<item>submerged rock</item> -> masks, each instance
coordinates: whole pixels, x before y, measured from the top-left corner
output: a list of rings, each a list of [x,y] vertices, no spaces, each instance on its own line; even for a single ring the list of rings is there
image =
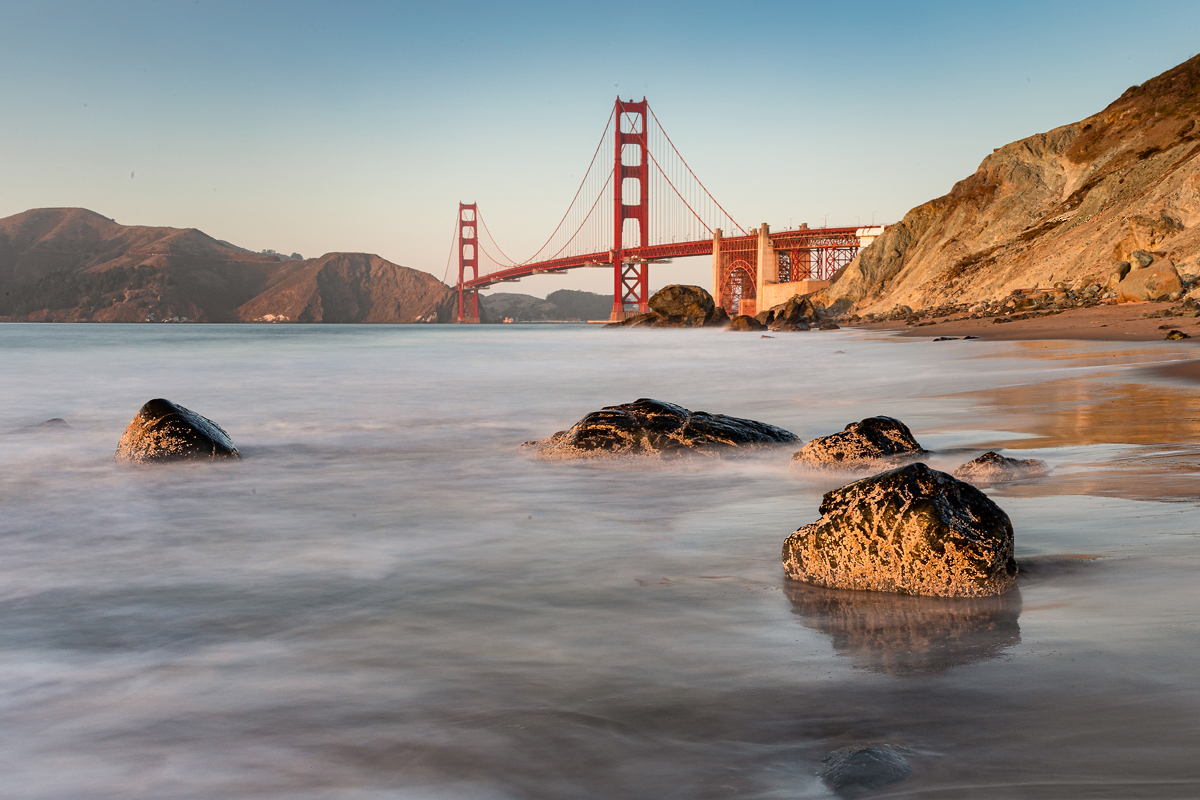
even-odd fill
[[[821,519],[795,531],[783,544],[782,558],[787,577],[825,587],[936,596],[978,597],[1003,593],[1015,585],[1018,570],[1014,555],[1014,533],[1008,516],[989,498],[973,486],[918,462],[864,479],[827,493],[820,507]]]
[[[213,421],[173,402],[162,398],[151,400],[142,406],[121,437],[113,460],[137,463],[152,463],[165,461],[240,458],[240,454],[225,431]]]
[[[1033,459],[1013,459],[990,451],[960,466],[953,472],[953,476],[962,480],[977,483],[993,483],[1045,475],[1049,470],[1049,465],[1044,461]]]
[[[905,424],[898,420],[887,416],[876,416],[849,424],[840,432],[812,440],[793,456],[792,460],[809,466],[860,469],[876,468],[884,464],[918,456],[926,452],[915,439]]]
[[[537,449],[539,458],[578,458],[626,455],[681,455],[688,452],[710,452],[716,449],[797,442],[799,437],[789,431],[761,422],[699,411],[693,412],[674,404],[643,398],[631,403],[608,407],[589,414],[571,428],[543,440],[525,443]]]
[[[746,315],[738,315],[732,319],[727,329],[731,331],[760,331],[767,330],[767,326],[753,317]]]
[[[902,749],[888,744],[846,747],[833,752],[824,758],[818,774],[827,785],[844,797],[857,795],[857,790],[876,789],[908,778],[912,771]]]

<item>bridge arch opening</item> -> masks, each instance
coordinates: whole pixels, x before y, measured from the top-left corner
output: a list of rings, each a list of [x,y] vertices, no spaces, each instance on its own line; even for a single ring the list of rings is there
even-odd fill
[[[738,261],[731,266],[728,272],[722,294],[726,301],[728,311],[732,314],[754,314],[756,302],[756,282],[754,271],[749,264],[743,261]]]

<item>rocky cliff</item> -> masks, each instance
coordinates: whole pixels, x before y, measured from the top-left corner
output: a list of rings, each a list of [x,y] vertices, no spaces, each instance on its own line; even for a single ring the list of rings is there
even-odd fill
[[[312,321],[412,322],[421,319],[448,321],[451,289],[425,273],[405,268],[367,254],[329,254],[317,260],[289,260],[270,253],[255,253],[191,229],[121,225],[92,211],[76,208],[35,209],[0,220],[0,319],[11,321],[84,321],[137,322],[174,319],[207,322],[230,322],[273,315],[297,321],[302,311]]]
[[[1142,249],[1173,263],[1185,274],[1200,272],[1196,260],[1200,247],[1200,55],[1124,94],[1101,112],[1076,123],[1006,145],[985,158],[974,174],[956,184],[948,194],[912,209],[859,255],[817,300],[841,310],[881,313],[905,305],[915,309],[999,299],[1018,289],[1055,287],[1080,289],[1094,283],[1105,286],[1117,262],[1129,260],[1132,252]]]

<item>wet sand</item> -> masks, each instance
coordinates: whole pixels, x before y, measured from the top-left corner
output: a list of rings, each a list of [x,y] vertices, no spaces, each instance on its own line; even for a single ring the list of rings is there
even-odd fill
[[[934,323],[911,326],[899,321],[846,326],[866,330],[898,331],[905,337],[972,336],[995,341],[1073,339],[1095,341],[1163,341],[1171,327],[1193,336],[1192,342],[1200,342],[1200,318],[1176,317],[1146,319],[1146,315],[1171,307],[1177,304],[1143,302],[1073,309],[1053,315],[1001,323],[995,322],[993,318],[965,319],[959,314]]]

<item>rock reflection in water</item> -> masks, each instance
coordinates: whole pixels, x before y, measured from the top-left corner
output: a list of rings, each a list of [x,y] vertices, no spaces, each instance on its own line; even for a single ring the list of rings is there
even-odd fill
[[[1020,589],[997,596],[974,598],[940,598],[862,591],[827,589],[791,580],[785,582],[785,590],[802,625],[830,636],[837,654],[849,657],[856,668],[874,672],[897,674],[913,674],[933,672],[999,656],[1005,649],[1020,642],[1019,616],[1021,611]]]

